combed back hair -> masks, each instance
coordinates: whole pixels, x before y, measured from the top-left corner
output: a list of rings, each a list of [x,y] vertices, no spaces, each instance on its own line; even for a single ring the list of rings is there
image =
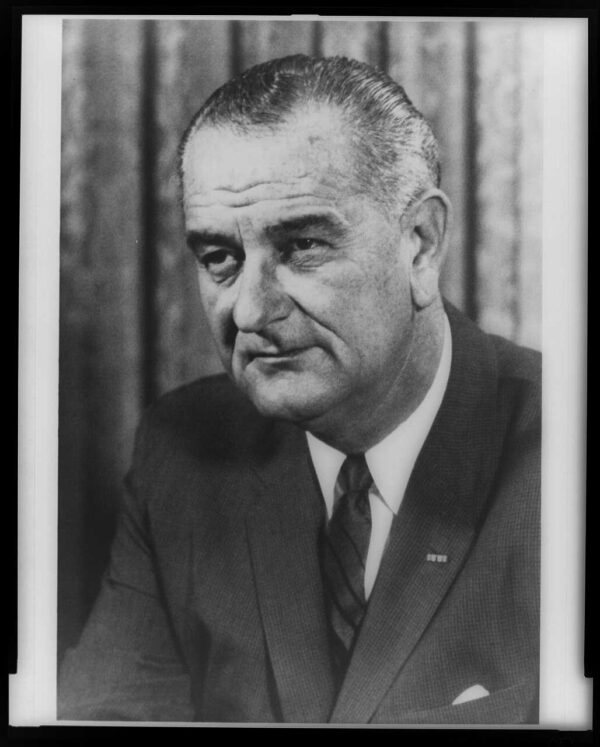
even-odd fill
[[[255,66],[235,77],[214,92],[194,116],[181,141],[179,152],[179,170],[182,178],[185,149],[191,138],[204,127],[226,128],[244,136],[256,130],[274,132],[297,114],[311,105],[320,104],[337,107],[348,124],[355,157],[355,174],[360,191],[371,192],[393,212],[402,211],[427,188],[440,186],[440,168],[437,142],[428,123],[410,101],[403,88],[385,73],[364,63],[343,57],[314,58],[303,55],[295,55],[268,61]]]

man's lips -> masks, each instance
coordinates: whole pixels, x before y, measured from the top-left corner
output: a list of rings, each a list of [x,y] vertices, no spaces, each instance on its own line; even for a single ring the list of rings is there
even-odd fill
[[[252,346],[250,345],[237,351],[240,361],[244,361],[243,365],[247,365],[253,362],[273,363],[290,361],[308,350],[312,346],[308,345],[303,345],[287,346],[283,348],[272,345],[262,347],[259,345]]]
[[[263,359],[267,360],[272,359],[279,359],[291,357],[299,354],[307,349],[306,347],[298,347],[282,350],[272,350],[246,351],[245,356],[250,360],[257,359]]]

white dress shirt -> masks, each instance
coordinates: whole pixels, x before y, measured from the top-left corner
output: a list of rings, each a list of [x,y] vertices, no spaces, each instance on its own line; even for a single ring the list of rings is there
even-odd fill
[[[372,526],[365,570],[365,595],[368,600],[374,584],[388,538],[393,518],[398,512],[413,468],[441,404],[449,378],[452,350],[450,327],[446,316],[442,353],[436,374],[429,390],[417,409],[391,433],[364,454],[374,485],[369,492]],[[328,518],[333,514],[334,490],[340,468],[347,455],[317,439],[312,433],[307,433],[308,445],[315,470],[326,505]]]

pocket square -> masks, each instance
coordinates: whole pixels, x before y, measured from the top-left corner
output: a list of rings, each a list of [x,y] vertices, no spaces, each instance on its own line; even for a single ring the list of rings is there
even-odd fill
[[[479,684],[477,684],[468,688],[458,695],[452,703],[453,706],[489,696],[489,691]]]

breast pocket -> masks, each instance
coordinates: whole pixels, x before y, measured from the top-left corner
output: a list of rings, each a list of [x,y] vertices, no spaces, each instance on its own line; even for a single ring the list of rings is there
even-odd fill
[[[447,724],[462,724],[466,725],[487,724],[508,724],[537,723],[537,687],[535,682],[528,680],[493,692],[486,696],[455,705],[448,705],[431,709],[392,714],[389,710],[378,712],[375,719],[377,723],[416,724],[430,725]]]

